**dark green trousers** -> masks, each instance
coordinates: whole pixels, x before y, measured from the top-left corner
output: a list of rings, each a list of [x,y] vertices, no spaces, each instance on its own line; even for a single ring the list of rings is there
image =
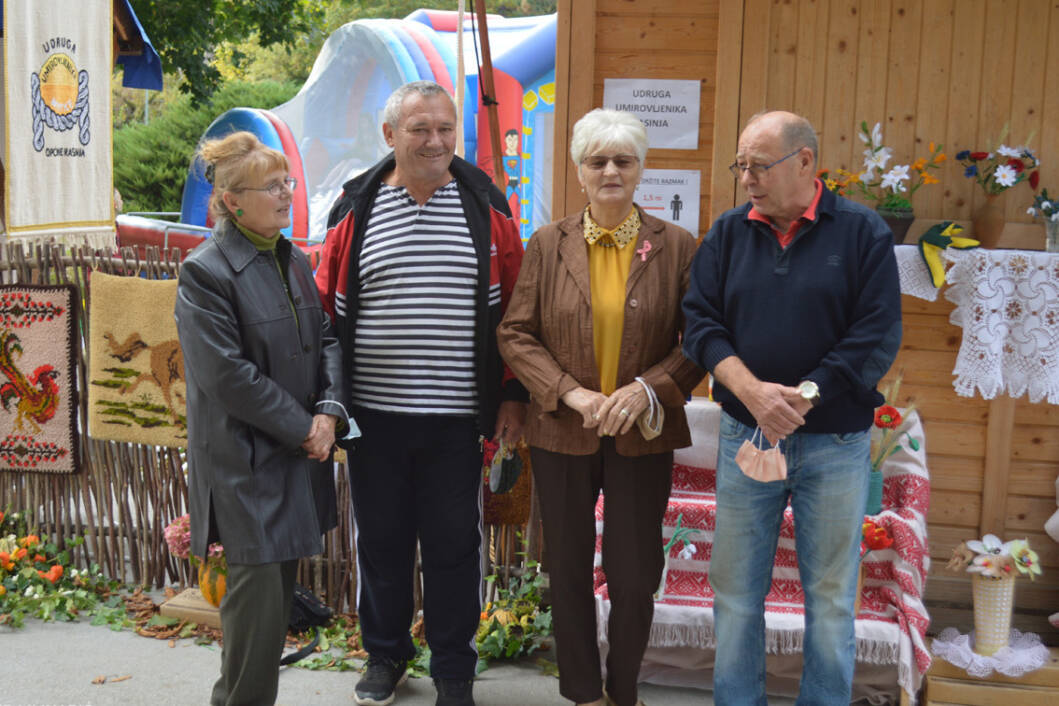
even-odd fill
[[[214,686],[211,697],[211,706],[262,706],[275,704],[278,688],[279,663],[283,650],[289,622],[297,564],[297,559],[283,562],[255,565],[228,564],[227,589],[220,608],[223,636],[221,675]]]

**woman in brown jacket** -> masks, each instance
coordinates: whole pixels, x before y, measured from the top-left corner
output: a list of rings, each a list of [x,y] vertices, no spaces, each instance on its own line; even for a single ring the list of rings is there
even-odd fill
[[[570,152],[589,203],[585,209],[539,229],[529,242],[516,287],[497,335],[501,354],[532,395],[525,431],[541,506],[550,580],[562,695],[578,704],[637,704],[637,676],[653,618],[653,598],[663,567],[661,526],[671,485],[672,450],[691,444],[683,407],[686,398],[705,373],[682,355],[678,338],[683,328],[681,305],[696,244],[690,232],[647,214],[632,202],[647,151],[647,133],[640,120],[628,113],[597,108],[575,123]],[[605,697],[601,690],[593,577],[596,526],[594,508],[601,489],[606,496],[602,558],[611,604]]]

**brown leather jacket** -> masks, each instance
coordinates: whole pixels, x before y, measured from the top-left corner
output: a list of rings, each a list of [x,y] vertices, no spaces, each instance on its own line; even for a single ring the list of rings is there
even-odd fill
[[[498,344],[505,361],[532,394],[525,432],[528,444],[550,451],[580,456],[594,453],[600,444],[595,429],[583,429],[581,415],[561,402],[561,395],[579,386],[600,391],[601,385],[594,354],[593,327],[587,247],[583,234],[581,211],[537,230],[529,243],[509,306],[498,330]],[[687,288],[696,242],[689,232],[640,211],[642,221],[627,281],[625,309],[617,382],[619,388],[641,376],[653,387],[666,412],[662,435],[647,442],[636,426],[616,439],[617,452],[628,457],[663,452],[690,445],[690,436],[683,408],[686,399],[705,372],[682,355],[679,339],[685,324],[680,304]],[[650,249],[643,255],[645,241],[650,241]]]

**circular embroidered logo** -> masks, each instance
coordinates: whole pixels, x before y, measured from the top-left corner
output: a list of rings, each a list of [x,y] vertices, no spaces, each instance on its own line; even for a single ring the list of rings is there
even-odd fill
[[[76,129],[77,138],[81,145],[87,146],[91,138],[89,112],[89,75],[85,69],[78,70],[72,58],[66,53],[57,53],[48,57],[38,73],[30,73],[30,90],[33,121],[33,148],[40,153],[45,147],[45,127],[57,132]],[[84,150],[79,148],[59,147],[48,151],[49,156],[84,156]]]
[[[72,59],[65,54],[55,54],[48,58],[39,72],[41,97],[46,105],[56,114],[62,116],[69,115],[76,105],[78,89],[77,69]]]

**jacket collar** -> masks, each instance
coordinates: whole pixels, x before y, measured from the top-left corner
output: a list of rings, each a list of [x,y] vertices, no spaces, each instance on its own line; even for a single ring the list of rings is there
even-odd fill
[[[558,248],[560,258],[570,272],[578,287],[586,300],[591,301],[587,247],[583,232],[583,209],[562,219],[557,226],[561,233]],[[626,292],[631,290],[647,265],[663,247],[662,238],[653,237],[665,228],[665,222],[644,212],[641,207],[635,204],[641,219],[641,227],[635,243],[636,252],[633,257],[627,280]],[[650,249],[645,245],[645,241],[651,241]]]
[[[261,252],[239,231],[235,224],[227,219],[215,227],[213,237],[218,248],[225,257],[233,271],[240,272]],[[284,257],[289,255],[291,244],[281,233],[276,246],[276,256]]]
[[[817,220],[824,214],[832,218],[838,203],[839,196],[825,187],[822,190],[819,202],[816,210]],[[748,225],[753,220],[749,218],[749,213],[751,208],[751,204],[748,199],[739,209],[742,218]]]

